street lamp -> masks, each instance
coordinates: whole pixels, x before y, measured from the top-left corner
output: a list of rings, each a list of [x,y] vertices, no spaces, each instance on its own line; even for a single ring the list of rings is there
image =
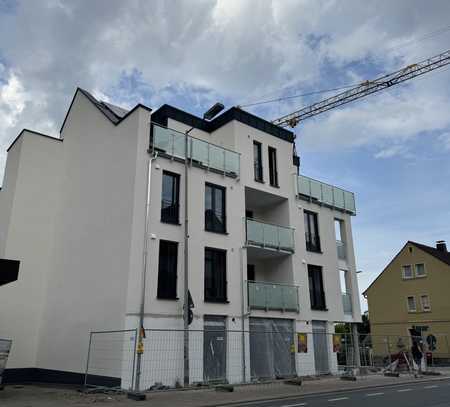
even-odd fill
[[[189,331],[188,331],[190,322],[189,319],[190,308],[189,299],[189,287],[188,283],[189,269],[189,229],[188,206],[188,171],[189,167],[188,162],[188,143],[189,134],[195,127],[191,127],[189,130],[185,131],[185,158],[184,162],[185,168],[184,187],[185,191],[185,200],[184,205],[185,209],[184,216],[185,221],[184,234],[184,303],[183,307],[184,335],[184,386],[189,386]],[[203,120],[211,120],[224,109],[224,105],[220,103],[215,103],[212,107],[205,112],[203,116]]]

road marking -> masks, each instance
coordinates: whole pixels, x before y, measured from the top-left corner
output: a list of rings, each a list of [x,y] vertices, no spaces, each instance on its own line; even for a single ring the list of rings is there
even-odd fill
[[[428,386],[424,386],[424,389],[429,389],[436,388],[439,386],[437,385],[430,385]]]
[[[370,393],[365,395],[368,397],[376,396],[383,395],[385,394],[382,392],[378,392],[380,393]]]
[[[408,389],[402,389],[396,391],[398,392],[408,392],[413,390],[410,388],[406,388]]]
[[[348,400],[350,398],[348,397],[339,397],[341,398],[337,398],[326,400],[329,402],[340,401],[344,400]]]
[[[305,406],[308,404],[306,403],[300,403],[296,404],[293,404],[281,406],[284,407],[294,407]]]

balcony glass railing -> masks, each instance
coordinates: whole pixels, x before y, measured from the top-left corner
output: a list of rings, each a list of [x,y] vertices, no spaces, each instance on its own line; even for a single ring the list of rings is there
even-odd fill
[[[350,293],[342,293],[342,295],[343,309],[345,314],[352,314],[352,298]]]
[[[264,282],[248,281],[248,304],[250,309],[274,310],[285,311],[299,312],[299,307],[298,288],[297,286]]]
[[[345,243],[339,240],[336,241],[337,251],[337,255],[340,260],[346,260],[346,247]]]
[[[294,240],[294,229],[262,222],[247,218],[246,221],[246,240],[248,245],[259,246],[265,248],[294,252],[295,245]]]
[[[356,214],[355,198],[353,193],[331,185],[324,183],[302,175],[297,177],[298,191],[299,195],[308,199],[309,200],[330,206],[350,213],[354,215]]]
[[[235,152],[199,139],[188,136],[188,157],[194,165],[215,170],[230,176],[238,177],[240,173],[240,155]],[[185,156],[185,134],[180,132],[153,124],[152,141],[153,147],[174,158],[179,158],[184,160]]]

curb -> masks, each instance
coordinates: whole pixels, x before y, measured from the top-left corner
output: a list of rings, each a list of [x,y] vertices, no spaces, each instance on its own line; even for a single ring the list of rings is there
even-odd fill
[[[198,407],[223,407],[240,406],[249,403],[264,402],[295,399],[306,396],[323,395],[357,391],[368,389],[395,387],[413,383],[421,383],[450,380],[449,376],[436,378],[416,379],[408,380],[398,383],[368,385],[343,389],[332,390],[314,391],[307,393],[303,393],[296,395],[283,396],[263,398],[235,401],[219,404],[205,404]]]

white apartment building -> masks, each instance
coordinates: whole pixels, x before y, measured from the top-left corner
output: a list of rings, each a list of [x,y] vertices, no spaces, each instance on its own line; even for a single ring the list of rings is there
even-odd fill
[[[140,104],[128,111],[95,99],[89,92],[77,89],[57,139],[24,129],[8,149],[5,175],[0,195],[0,319],[0,338],[14,339],[7,372],[11,380],[23,378],[81,383],[86,361],[90,331],[132,329],[139,327],[144,247],[148,248],[145,287],[144,328],[149,329],[183,329],[185,212],[185,134],[188,130],[188,287],[194,304],[191,330],[200,332],[202,344],[190,340],[191,382],[225,378],[232,383],[255,378],[335,372],[337,365],[331,338],[321,333],[332,333],[336,322],[360,323],[360,309],[350,217],[356,213],[353,193],[298,174],[299,159],[294,152],[294,133],[234,107],[208,121],[165,104],[155,111]],[[180,373],[162,377],[155,368],[143,387],[159,381],[172,385],[183,376],[183,353],[171,356],[179,359]],[[299,354],[293,347],[297,333],[310,333],[307,351]],[[18,264],[7,260],[20,261],[18,276],[10,267]],[[147,187],[149,218],[146,234]],[[142,358],[152,358],[150,350]]]

